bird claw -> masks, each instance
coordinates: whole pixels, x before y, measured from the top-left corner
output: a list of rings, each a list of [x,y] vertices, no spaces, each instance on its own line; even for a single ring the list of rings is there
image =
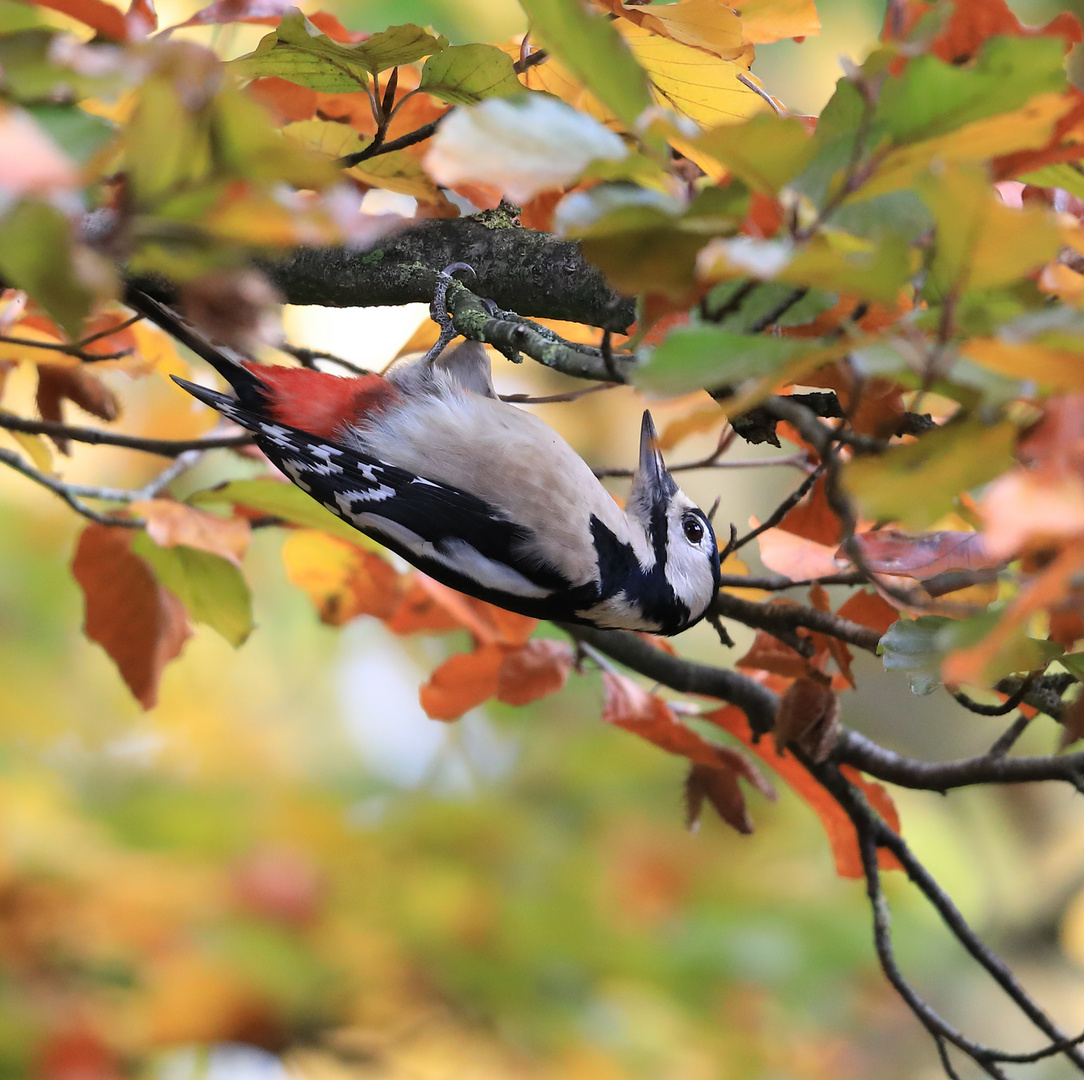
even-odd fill
[[[452,275],[460,270],[468,271],[472,277],[477,277],[475,270],[469,264],[462,262],[453,262],[438,273],[438,278],[430,308],[430,317],[440,326],[440,334],[436,342],[422,359],[424,363],[431,364],[437,359],[444,349],[457,335],[453,322],[447,311],[447,292],[453,280]]]

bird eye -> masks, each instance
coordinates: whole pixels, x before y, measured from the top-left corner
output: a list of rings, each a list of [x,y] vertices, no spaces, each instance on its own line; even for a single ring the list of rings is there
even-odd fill
[[[691,544],[698,544],[704,536],[704,528],[699,519],[693,516],[688,516],[683,519],[682,525],[685,537]]]

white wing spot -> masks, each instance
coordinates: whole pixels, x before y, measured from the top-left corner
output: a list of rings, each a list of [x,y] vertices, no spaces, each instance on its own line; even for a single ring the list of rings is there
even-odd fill
[[[352,504],[356,502],[379,502],[395,496],[397,492],[392,488],[382,484],[377,487],[366,491],[359,490],[344,492],[335,492],[335,499],[338,506],[338,513],[342,516],[355,523],[367,515],[352,510]]]
[[[294,447],[291,437],[291,432],[287,429],[271,424],[261,423],[259,426],[260,434],[276,445],[285,448],[293,449]]]
[[[298,487],[305,492],[311,494],[312,492],[311,486],[302,478],[303,473],[311,471],[306,463],[298,461],[284,459],[282,469]]]

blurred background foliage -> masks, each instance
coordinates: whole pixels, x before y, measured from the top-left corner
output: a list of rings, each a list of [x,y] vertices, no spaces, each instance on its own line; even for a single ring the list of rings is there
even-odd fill
[[[697,836],[682,831],[682,762],[599,722],[601,685],[594,674],[526,710],[487,705],[452,727],[426,719],[416,701],[419,681],[466,638],[392,640],[374,620],[329,629],[284,577],[274,530],[259,532],[247,562],[258,630],[237,653],[204,629],[165,674],[158,708],[143,714],[103,652],[81,636],[81,598],[66,568],[81,521],[42,491],[7,473],[0,483],[0,1076],[49,1080],[313,1078],[613,1080],[891,1080],[939,1075],[924,1035],[875,967],[862,886],[837,879],[820,824],[785,788],[777,804],[754,800],[755,835],[742,838],[710,819]],[[976,925],[1071,1027],[1083,1016],[1084,835],[1070,791],[1021,789],[897,795],[907,838]],[[1012,1042],[1017,1022],[900,880],[889,880],[900,954],[916,981],[978,1037]],[[760,48],[755,72],[791,109],[816,111],[829,94],[841,54],[861,58],[879,29],[881,5],[840,0],[821,4],[822,38]],[[931,756],[965,748],[945,697],[906,701],[903,677],[880,675],[849,702],[848,720],[893,746]],[[500,40],[523,28],[518,7],[490,0],[348,0],[327,5],[351,28],[375,30],[397,21],[429,22],[454,41]],[[592,399],[545,414],[594,460],[625,461],[636,403],[630,393],[619,408]],[[195,416],[145,382],[123,386],[133,416],[157,434],[191,432]],[[373,326],[307,311],[293,315],[294,338],[348,355]],[[136,485],[134,454],[76,447],[72,476]],[[732,484],[727,513],[738,523],[775,502],[759,471]],[[547,372],[500,369],[503,388],[551,387]],[[41,12],[0,0],[0,28],[31,24]],[[1015,4],[1021,17],[1044,22],[1057,5]],[[195,10],[177,3],[159,12],[165,26]],[[1055,1063],[1034,1067],[1029,1077],[1057,1077]],[[1028,733],[1045,752],[1054,735]]]

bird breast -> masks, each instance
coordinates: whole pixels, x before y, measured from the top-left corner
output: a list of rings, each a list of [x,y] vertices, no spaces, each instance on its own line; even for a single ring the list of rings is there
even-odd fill
[[[475,394],[442,380],[439,393],[412,395],[350,429],[346,439],[357,449],[430,480],[469,491],[500,509],[506,518],[524,525],[531,535],[520,555],[535,556],[560,569],[573,586],[597,579],[597,555],[591,537],[590,517],[597,516],[622,542],[628,540],[627,518],[585,463],[559,435],[535,416],[498,400]]]

